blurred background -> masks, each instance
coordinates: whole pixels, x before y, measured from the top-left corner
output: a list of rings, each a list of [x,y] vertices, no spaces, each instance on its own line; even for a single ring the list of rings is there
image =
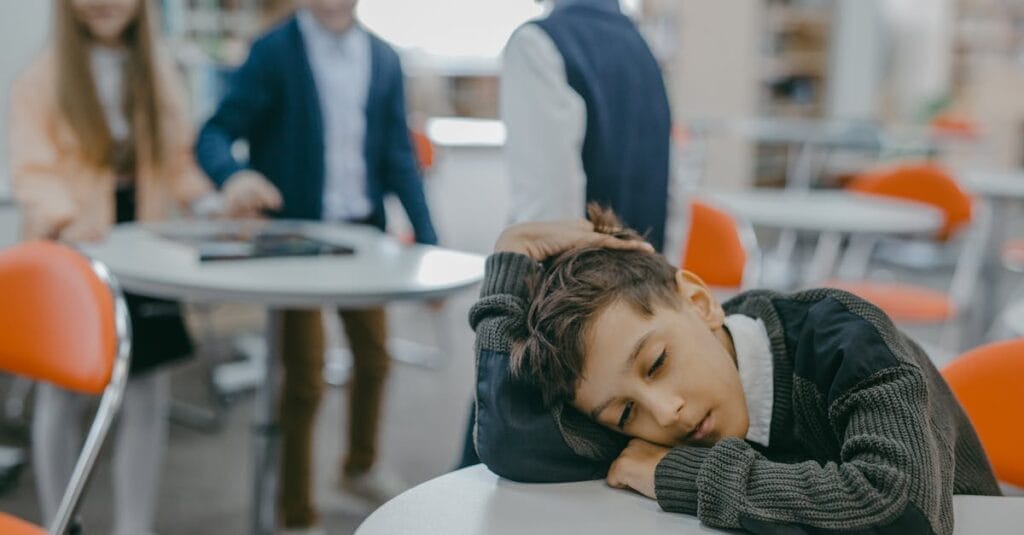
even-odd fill
[[[870,167],[923,160],[970,173],[1003,173],[1012,186],[1024,184],[1024,13],[1024,0],[621,0],[623,10],[637,23],[663,71],[673,117],[672,182],[689,192],[740,192],[755,188],[793,190],[841,188]],[[502,150],[506,134],[498,113],[502,48],[516,27],[545,13],[549,6],[529,0],[360,0],[357,19],[399,50],[405,74],[410,127],[423,142],[426,195],[444,247],[486,254],[509,219],[509,187]],[[175,369],[173,421],[157,520],[161,534],[245,533],[249,496],[251,393],[259,372],[224,368],[259,353],[262,308],[230,305],[188,308],[186,317],[203,356]],[[409,482],[420,482],[450,470],[458,459],[473,381],[473,336],[464,318],[475,297],[470,292],[451,299],[441,313],[426,313],[421,305],[389,306],[394,335],[417,349],[437,345],[439,336],[448,336],[441,366],[396,366],[385,419],[383,455]],[[166,43],[186,81],[196,127],[211,115],[223,93],[228,75],[247,58],[250,41],[293,11],[291,0],[156,0]],[[1003,326],[1004,305],[1013,303],[1022,263],[1006,265],[1001,242],[1021,235],[1020,196],[998,211],[999,236],[974,235],[987,249],[970,253],[977,266],[968,276],[988,285],[969,296],[982,310],[952,340],[931,326],[911,323],[906,327],[933,347],[938,363],[946,362],[961,350],[1009,332],[1024,334],[1024,324]],[[343,431],[347,365],[344,338],[336,327],[328,336],[330,392],[318,417],[316,449],[325,467],[315,475],[328,533],[351,533],[370,510],[333,495],[334,460]],[[0,461],[0,508],[28,519],[38,518],[33,479],[24,452],[30,415],[27,385],[1,378]],[[0,123],[7,124],[9,85],[39,52],[50,34],[52,2],[40,0],[6,0],[0,8]],[[910,280],[935,290],[947,288],[959,265],[961,250],[914,253],[902,242],[888,258],[882,245],[852,262],[872,265],[853,272],[886,281]],[[787,289],[803,286],[802,272],[820,253],[820,235],[787,236],[785,225],[760,225],[752,214],[757,243],[765,253],[758,285]],[[109,471],[101,467],[82,513],[94,527],[108,527]],[[4,173],[0,173],[0,246],[17,241],[19,220]],[[388,202],[391,230],[400,236],[410,231],[403,212]],[[8,139],[18,133],[0,129],[0,169],[8,169]],[[836,133],[836,141],[822,142],[820,128]],[[845,236],[834,247],[855,247]]]

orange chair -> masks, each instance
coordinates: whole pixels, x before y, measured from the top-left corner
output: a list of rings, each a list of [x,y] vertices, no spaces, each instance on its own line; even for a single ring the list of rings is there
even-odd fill
[[[962,355],[942,370],[943,375],[977,431],[998,480],[1024,488],[1024,458],[1021,454],[1021,446],[1024,442],[1024,426],[1019,425],[1019,417],[1024,411],[1024,345],[1024,338],[1018,338],[976,348]]]
[[[897,166],[863,174],[853,179],[846,187],[850,190],[870,194],[894,197],[933,205],[943,212],[945,220],[944,225],[937,238],[944,242],[972,220],[974,205],[972,198],[944,168],[933,164],[923,163]]]
[[[947,113],[935,116],[930,122],[930,129],[933,134],[939,136],[960,139],[971,140],[975,140],[979,138],[981,133],[980,128],[976,121],[968,117],[954,114]]]
[[[959,317],[970,301],[984,257],[985,244],[991,223],[989,211],[982,205],[976,203],[945,170],[930,163],[899,166],[859,176],[850,184],[849,189],[869,194],[893,197],[930,204],[944,213],[944,226],[933,239],[940,244],[945,244],[956,238],[962,238],[962,246],[948,290],[942,291],[911,284],[856,280],[829,281],[826,285],[847,290],[871,302],[886,312],[894,321],[907,324],[949,324]],[[943,337],[944,345],[955,345],[957,338],[947,338],[953,331],[947,330]]]
[[[433,167],[435,157],[433,145],[428,136],[421,130],[413,129],[411,133],[414,148],[420,168],[423,172],[427,172]]]
[[[99,406],[57,513],[48,530],[51,535],[64,535],[74,515],[108,430],[120,406],[126,382],[130,350],[130,325],[126,306],[114,279],[103,265],[90,260],[68,247],[50,242],[30,242],[0,251],[0,335],[0,370],[35,380],[49,382],[61,388],[92,395],[102,395]],[[0,512],[0,533],[11,535],[48,533],[42,529]]]
[[[689,232],[681,264],[683,268],[695,274],[711,287],[741,290],[755,286],[759,283],[760,273],[760,257],[754,233],[750,225],[739,221],[727,212],[702,200],[691,200],[690,205],[690,223]]]

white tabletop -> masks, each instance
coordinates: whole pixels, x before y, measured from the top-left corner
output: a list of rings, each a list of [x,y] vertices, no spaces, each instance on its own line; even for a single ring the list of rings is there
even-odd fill
[[[522,484],[499,478],[480,464],[433,479],[404,493],[380,507],[358,528],[355,535],[409,535],[436,534],[457,535],[517,535],[528,532],[532,535],[562,535],[567,533],[651,535],[710,533],[722,533],[704,526],[693,516],[663,513],[656,502],[634,493],[610,488],[602,481],[556,484]]]
[[[427,120],[425,128],[426,134],[433,144],[442,147],[502,148],[506,140],[506,129],[502,121],[490,119],[467,118],[453,117],[436,117]]]
[[[447,535],[516,535],[527,532],[537,535],[576,533],[595,535],[646,535],[724,533],[700,524],[696,517],[663,512],[656,502],[631,492],[609,488],[603,481],[556,484],[523,484],[501,479],[480,464],[433,479],[402,494],[376,510],[356,531],[356,535],[414,535],[443,533]],[[1024,498],[1006,498],[954,496],[955,524],[954,534],[990,534],[1013,533],[1024,523]]]
[[[872,124],[843,121],[826,121],[810,119],[788,118],[755,118],[735,122],[731,126],[734,131],[742,135],[765,142],[784,143],[805,143],[821,145],[876,149],[881,146],[881,130]]]
[[[890,152],[920,154],[935,152],[935,144],[925,130],[915,127],[885,126],[865,121],[780,117],[749,117],[734,119],[703,119],[697,118],[683,119],[686,126],[699,132],[724,132],[766,143],[827,147],[874,151],[884,150]]]
[[[1003,320],[1006,326],[1011,332],[1012,336],[1024,336],[1024,300],[1020,300],[1007,306],[1003,313]]]
[[[967,189],[977,194],[987,197],[1012,200],[1024,200],[1024,170],[976,170],[959,171],[957,175]]]
[[[104,243],[82,247],[86,253],[103,262],[114,272],[124,289],[142,294],[194,302],[252,302],[274,307],[371,306],[403,299],[426,299],[442,296],[481,281],[485,259],[478,255],[420,245],[404,245],[371,227],[301,222],[264,222],[259,224],[273,224],[275,230],[300,230],[318,239],[350,246],[356,249],[355,255],[234,260],[200,262],[195,248],[158,236],[155,231],[208,233],[212,228],[228,230],[250,223],[193,221],[150,225],[130,224],[117,226]]]
[[[802,231],[873,234],[920,234],[934,232],[942,228],[943,218],[941,211],[925,204],[834,190],[820,190],[800,191],[758,189],[739,192],[707,192],[703,196],[754,225],[784,229]]]

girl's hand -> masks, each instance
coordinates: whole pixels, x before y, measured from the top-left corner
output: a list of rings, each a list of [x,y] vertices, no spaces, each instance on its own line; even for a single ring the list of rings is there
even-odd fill
[[[90,223],[75,222],[61,228],[56,237],[61,241],[72,243],[93,242],[97,242],[103,240],[106,236],[107,230],[96,224]]]

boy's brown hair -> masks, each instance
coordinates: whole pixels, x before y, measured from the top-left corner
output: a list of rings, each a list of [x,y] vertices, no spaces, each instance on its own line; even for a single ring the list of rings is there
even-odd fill
[[[646,317],[652,315],[656,304],[675,307],[675,269],[659,254],[591,247],[568,251],[548,261],[546,267],[529,285],[529,307],[524,331],[514,344],[510,355],[513,374],[538,385],[548,406],[571,402],[582,375],[587,334],[594,318],[613,303],[624,301]],[[596,231],[629,240],[643,240],[637,232],[623,227],[613,211],[592,203],[587,206],[588,217]]]

